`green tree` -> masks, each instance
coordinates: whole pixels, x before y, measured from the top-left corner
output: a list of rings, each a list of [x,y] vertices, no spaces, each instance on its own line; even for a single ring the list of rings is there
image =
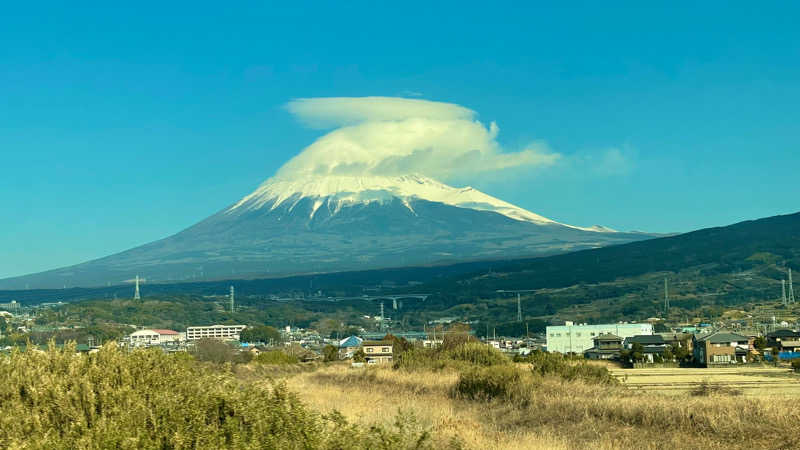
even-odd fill
[[[327,362],[337,361],[339,358],[338,352],[338,348],[334,346],[329,344],[324,347],[323,350],[324,361]]]
[[[767,347],[767,342],[764,336],[759,336],[757,337],[756,337],[753,344],[756,349],[760,351]]]
[[[644,349],[643,345],[637,342],[633,342],[631,349],[631,356],[632,362],[642,362],[644,359]]]
[[[363,349],[359,349],[354,353],[353,360],[355,362],[365,362],[366,360],[366,355]]]
[[[249,327],[243,330],[240,334],[240,341],[252,343],[258,342],[267,343],[277,343],[281,342],[281,334],[276,328],[269,326],[256,326],[254,327]]]

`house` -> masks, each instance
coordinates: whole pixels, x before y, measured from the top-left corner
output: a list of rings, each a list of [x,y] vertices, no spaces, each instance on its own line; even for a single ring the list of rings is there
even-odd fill
[[[716,332],[700,335],[695,335],[693,343],[694,351],[693,355],[696,363],[707,367],[712,365],[731,364],[738,364],[747,362],[747,356],[752,348],[752,344],[751,339],[745,336],[721,330]]]
[[[592,348],[588,349],[583,352],[585,358],[590,359],[619,359],[623,346],[623,338],[609,333],[605,333],[593,338],[594,345]]]
[[[592,325],[582,324],[576,325],[568,321],[562,326],[546,326],[546,344],[548,352],[569,353],[582,353],[586,350],[592,348],[594,344],[593,339],[599,335],[609,333],[624,338],[637,335],[648,335],[653,334],[653,325],[648,323],[625,323]]]
[[[642,346],[642,353],[647,362],[653,363],[656,356],[662,356],[666,349],[667,345],[663,337],[659,334],[652,335],[638,335],[626,338],[625,339],[623,345],[626,349],[631,350],[636,343]]]
[[[123,341],[128,343],[129,345],[137,347],[142,346],[147,346],[160,345],[172,343],[176,344],[182,340],[182,334],[176,331],[163,329],[145,329],[141,330],[138,330],[125,337]]]
[[[391,362],[393,358],[393,341],[384,340],[380,341],[362,341],[362,348],[365,355],[365,358],[368,364],[383,363]]]
[[[340,341],[338,345],[339,349],[339,359],[347,359],[352,358],[355,352],[361,347],[363,340],[356,336],[350,336]]]
[[[688,352],[692,352],[693,336],[691,333],[685,333],[656,333],[661,335],[666,345],[672,347],[673,350],[679,348],[685,348]]]
[[[767,346],[772,348],[776,348],[781,352],[800,352],[800,332],[795,331],[788,329],[779,329],[767,334],[766,336]]]

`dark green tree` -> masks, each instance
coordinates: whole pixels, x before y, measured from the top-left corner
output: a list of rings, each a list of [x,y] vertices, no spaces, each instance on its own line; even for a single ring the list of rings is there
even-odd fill
[[[254,343],[258,342],[265,343],[279,343],[281,340],[280,332],[275,328],[270,326],[257,326],[253,327],[249,327],[243,330],[240,334],[240,341],[245,342]]]
[[[338,352],[338,348],[334,346],[329,344],[324,347],[323,350],[324,361],[327,362],[337,361],[339,358]]]

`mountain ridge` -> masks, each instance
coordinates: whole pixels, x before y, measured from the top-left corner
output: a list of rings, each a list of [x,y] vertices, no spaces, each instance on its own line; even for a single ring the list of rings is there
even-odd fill
[[[208,279],[273,277],[284,275],[362,270],[455,262],[545,255],[649,238],[648,234],[619,232],[562,224],[470,188],[455,188],[421,176],[412,175],[400,177],[316,177],[294,180],[273,177],[233,205],[174,235],[122,252],[77,265],[0,281],[0,289],[77,287],[116,284],[138,274],[159,282],[194,281]]]

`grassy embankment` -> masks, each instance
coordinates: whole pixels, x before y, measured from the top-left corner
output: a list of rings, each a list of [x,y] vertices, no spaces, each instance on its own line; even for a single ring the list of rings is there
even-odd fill
[[[494,357],[493,352],[475,346],[472,361],[465,361],[465,352],[428,352],[428,357],[399,358],[395,368],[386,366],[359,370],[337,365],[291,377],[287,385],[310,405],[323,412],[336,410],[355,423],[391,423],[398,411],[414,415],[441,443],[456,439],[466,448],[486,449],[629,448],[702,448],[707,449],[800,448],[800,436],[795,432],[800,408],[795,398],[780,396],[753,398],[739,395],[735,389],[694,389],[681,395],[636,391],[615,380],[603,367],[562,359],[557,355],[537,355],[527,363],[513,363]]]

